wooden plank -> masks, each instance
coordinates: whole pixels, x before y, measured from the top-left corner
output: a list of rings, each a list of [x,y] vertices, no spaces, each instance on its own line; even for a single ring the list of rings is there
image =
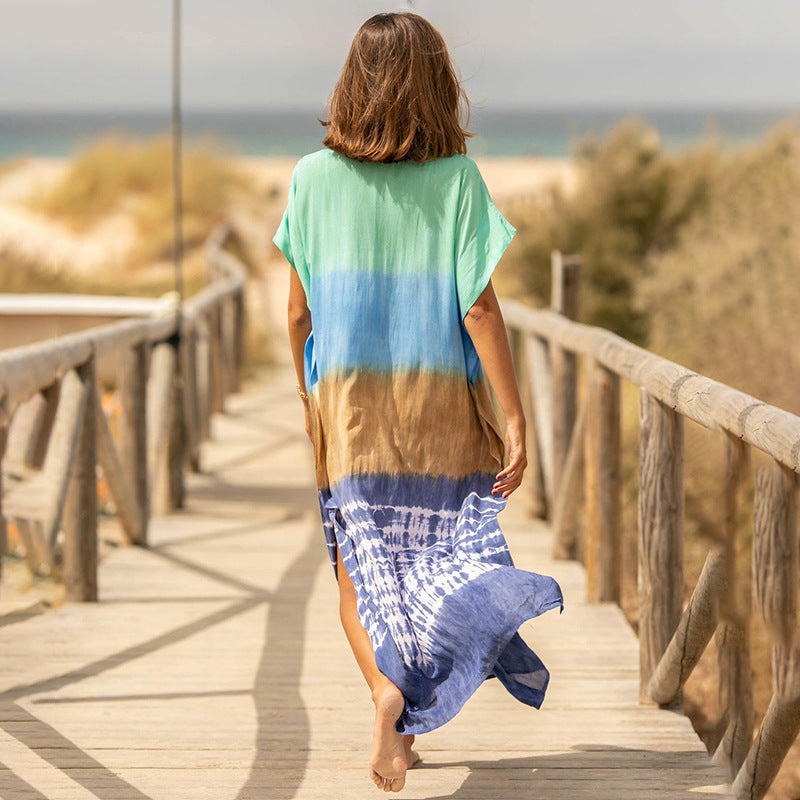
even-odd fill
[[[5,628],[0,659],[0,746],[6,768],[45,797],[61,797],[72,783],[74,796],[147,797],[153,800],[218,800],[222,797],[362,798],[375,792],[367,774],[372,716],[370,699],[338,621],[336,585],[321,535],[311,458],[290,367],[280,367],[271,382],[247,383],[247,392],[230,397],[231,413],[214,418],[215,439],[205,443],[206,473],[188,475],[187,509],[151,520],[150,548],[117,548],[100,563],[101,603],[71,604]],[[712,764],[686,716],[638,703],[638,642],[617,604],[590,604],[585,598],[585,571],[575,562],[550,560],[551,530],[527,516],[524,499],[515,493],[499,519],[518,567],[556,576],[565,595],[565,613],[547,613],[524,624],[521,633],[552,672],[547,698],[539,711],[517,702],[495,681],[486,681],[452,722],[419,738],[424,767],[410,771],[404,798],[454,796],[498,800],[534,796],[568,799],[605,797],[656,800],[711,794],[725,797],[724,770]]]

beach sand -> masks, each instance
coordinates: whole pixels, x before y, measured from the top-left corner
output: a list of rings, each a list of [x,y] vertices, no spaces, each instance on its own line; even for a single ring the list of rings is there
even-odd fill
[[[57,274],[87,277],[124,263],[126,252],[135,245],[136,231],[128,214],[123,211],[115,211],[88,232],[78,234],[61,222],[38,213],[24,204],[26,197],[45,190],[63,176],[69,164],[69,158],[30,157],[0,172],[0,253]],[[270,241],[285,206],[292,170],[299,157],[234,157],[236,165],[255,179],[259,200],[250,204],[240,202],[230,209],[229,216],[243,235],[251,241],[251,249],[263,266],[279,256]],[[577,170],[574,161],[562,158],[484,158],[475,159],[493,198],[502,211],[518,200],[529,200],[551,183],[559,183],[569,192],[577,186]]]
[[[568,191],[572,191],[577,185],[578,174],[575,162],[568,158],[514,157],[483,157],[475,159],[493,198],[498,205],[508,200],[532,195],[550,183],[559,183]],[[237,159],[237,164],[256,178],[261,188],[275,187],[282,199],[287,195],[292,169],[297,162],[298,157],[243,157]]]

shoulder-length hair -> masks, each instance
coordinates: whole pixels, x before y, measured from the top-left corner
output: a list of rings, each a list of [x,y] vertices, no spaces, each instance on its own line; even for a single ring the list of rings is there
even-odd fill
[[[329,98],[326,120],[319,120],[327,129],[323,145],[345,156],[364,161],[389,162],[411,160],[419,162],[440,157],[466,153],[466,138],[475,135],[464,130],[469,121],[469,102],[458,79],[441,33],[423,17],[412,12],[378,13],[361,25],[354,38],[340,77]],[[466,120],[465,127],[461,126],[462,104]]]

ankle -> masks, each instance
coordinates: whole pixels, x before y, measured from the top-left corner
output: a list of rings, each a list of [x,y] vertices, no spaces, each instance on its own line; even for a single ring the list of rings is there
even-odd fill
[[[390,683],[389,679],[384,676],[382,680],[378,681],[372,689],[371,694],[373,703],[377,706],[381,696]]]

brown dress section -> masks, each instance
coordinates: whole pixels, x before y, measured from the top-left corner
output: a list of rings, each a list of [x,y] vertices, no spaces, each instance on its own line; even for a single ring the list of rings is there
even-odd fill
[[[319,383],[311,401],[316,475],[319,489],[328,488],[344,476],[369,473],[420,474],[458,478],[477,472],[496,474],[505,464],[505,446],[485,376],[472,385],[463,376],[417,371],[391,375],[361,369],[324,377]]]

